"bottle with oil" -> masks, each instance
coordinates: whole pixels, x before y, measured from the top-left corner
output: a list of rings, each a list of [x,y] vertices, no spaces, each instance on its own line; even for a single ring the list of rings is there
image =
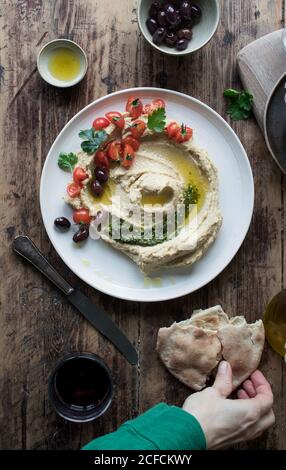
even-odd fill
[[[281,356],[286,358],[286,289],[284,289],[273,298],[267,306],[263,320],[267,340],[272,348],[276,352]]]

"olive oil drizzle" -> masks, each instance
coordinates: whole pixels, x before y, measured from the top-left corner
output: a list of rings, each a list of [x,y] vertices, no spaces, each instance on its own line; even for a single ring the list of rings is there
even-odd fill
[[[112,237],[112,233],[120,233],[120,238],[116,240],[120,243],[133,245],[144,246],[154,246],[160,244],[177,236],[180,231],[184,225],[178,223],[178,214],[179,213],[175,212],[175,230],[169,237],[167,231],[168,227],[167,222],[167,216],[165,213],[163,216],[163,225],[162,236],[158,237],[156,233],[156,226],[155,221],[153,216],[152,230],[150,238],[144,238],[144,228],[142,225],[139,229],[139,236],[135,236],[130,233],[130,236],[122,236],[122,224],[127,222],[123,219],[115,218],[114,223],[109,225],[109,236]],[[184,191],[184,197],[185,213],[186,219],[189,215],[190,209],[190,205],[198,204],[200,197],[200,195],[197,187],[193,185],[189,184]],[[130,232],[134,231],[134,226],[130,223]]]

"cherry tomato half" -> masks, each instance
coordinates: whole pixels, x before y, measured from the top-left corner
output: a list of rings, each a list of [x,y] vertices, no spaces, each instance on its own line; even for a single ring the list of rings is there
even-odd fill
[[[80,185],[82,181],[83,181],[88,178],[88,174],[87,173],[84,169],[80,167],[76,167],[73,172],[73,178],[74,182]]]
[[[166,107],[166,104],[164,100],[162,99],[156,99],[152,101],[151,105],[153,109],[164,108]]]
[[[184,126],[182,123],[182,125],[175,135],[174,138],[174,140],[178,143],[180,143],[188,141],[192,138],[193,134],[193,129],[187,126]]]
[[[74,182],[67,186],[67,191],[68,195],[72,198],[79,196],[79,195],[81,191],[81,186],[78,184]]]
[[[122,141],[123,145],[128,144],[135,150],[133,151],[138,151],[140,144],[139,140],[135,138],[130,135],[122,139]]]
[[[109,120],[105,117],[98,117],[100,118],[96,118],[93,122],[93,128],[96,130],[100,130],[105,128],[109,126],[110,124]]]
[[[94,161],[96,166],[102,166],[108,169],[110,165],[109,159],[108,158],[107,153],[108,152],[100,150],[102,151],[97,151],[96,155],[95,153]]]
[[[121,113],[117,112],[107,112],[105,116],[109,121],[118,127],[122,129],[124,129],[125,125],[125,121],[124,118]]]
[[[123,150],[123,156],[121,161],[121,165],[125,168],[129,168],[133,163],[135,158],[135,152],[132,146],[128,144],[125,144]]]
[[[126,110],[129,114],[132,119],[137,119],[142,113],[143,109],[143,105],[142,101],[138,98],[134,97],[130,97],[127,102],[126,106]]]
[[[143,114],[152,114],[153,110],[154,110],[151,104],[145,104],[143,107]]]
[[[107,155],[111,160],[118,161],[120,158],[122,154],[122,144],[120,140],[114,140],[108,145],[107,150]]]
[[[169,123],[166,129],[166,132],[169,138],[173,138],[180,129],[180,128],[179,124],[175,122],[171,122],[170,125]]]
[[[73,214],[73,219],[76,224],[80,224],[81,223],[85,224],[89,224],[91,220],[91,218],[89,214],[89,210],[85,208],[80,208],[82,209],[75,210]]]
[[[146,125],[144,121],[140,120],[135,120],[137,121],[134,121],[130,128],[130,131],[133,137],[137,139],[138,139],[144,134],[146,127]]]

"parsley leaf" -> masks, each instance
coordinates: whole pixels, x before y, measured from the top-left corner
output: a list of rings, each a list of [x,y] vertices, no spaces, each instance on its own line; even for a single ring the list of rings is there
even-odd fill
[[[238,97],[240,92],[234,89],[226,89],[224,92],[224,96],[228,98],[233,99]]]
[[[249,93],[245,91],[244,91],[240,93],[238,101],[240,108],[242,108],[247,111],[251,111],[253,103],[253,96]]]
[[[92,139],[94,136],[95,129],[93,128],[89,129],[81,131],[80,130],[79,136],[81,139],[88,140]]]
[[[155,132],[159,133],[163,132],[166,125],[166,113],[165,108],[159,108],[155,110],[154,109],[153,113],[148,116],[148,121],[147,125],[149,129],[154,131]]]
[[[81,131],[79,134],[79,137],[84,140],[81,145],[82,150],[90,155],[95,153],[103,142],[105,141],[107,137],[107,133],[103,130],[99,131],[95,131],[95,130],[96,129],[92,128],[90,129]]]
[[[232,119],[236,121],[244,119],[248,119],[251,113],[253,104],[253,96],[250,92],[246,91],[239,91],[232,89],[227,89],[224,91],[224,95],[229,101],[229,105],[227,109],[227,113],[229,114]]]
[[[71,172],[72,172],[74,167],[78,160],[78,158],[75,154],[71,152],[72,153],[60,153],[58,159],[58,165],[61,169],[70,171]]]

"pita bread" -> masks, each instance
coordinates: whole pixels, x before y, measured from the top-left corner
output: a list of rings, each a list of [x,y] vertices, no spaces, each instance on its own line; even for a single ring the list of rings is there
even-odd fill
[[[208,309],[195,311],[190,319],[177,323],[172,324],[169,328],[161,328],[158,333],[157,344],[156,348],[162,361],[171,373],[182,382],[194,390],[199,391],[205,386],[209,375],[213,374],[221,359],[225,359],[232,365],[233,373],[233,390],[239,386],[258,366],[260,361],[265,339],[263,322],[259,320],[252,324],[248,324],[243,316],[234,317],[229,319],[227,315],[219,305]]]

